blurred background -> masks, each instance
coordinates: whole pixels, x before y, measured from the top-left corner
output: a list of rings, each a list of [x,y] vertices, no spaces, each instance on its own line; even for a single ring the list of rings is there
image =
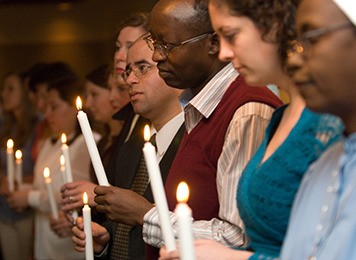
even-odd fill
[[[68,1],[50,0],[0,0],[0,76],[9,71],[21,71],[26,69],[36,62],[49,62],[61,60],[67,62],[82,76],[98,65],[112,61],[116,31],[120,21],[128,16],[131,12],[142,11],[150,11],[156,0],[72,0]]]

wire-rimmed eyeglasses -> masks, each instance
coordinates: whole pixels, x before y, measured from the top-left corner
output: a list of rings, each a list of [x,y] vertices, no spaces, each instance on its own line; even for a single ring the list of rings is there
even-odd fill
[[[311,47],[319,38],[332,32],[333,32],[351,27],[355,28],[354,24],[349,21],[345,22],[339,23],[329,26],[320,28],[313,30],[308,31],[304,33],[296,40],[291,41],[290,44],[289,49],[287,52],[287,56],[291,56],[295,53],[300,53],[298,54],[305,53],[303,54],[309,53],[309,51]]]
[[[141,64],[135,67],[128,68],[122,73],[122,77],[125,82],[126,82],[131,73],[133,72],[136,77],[140,78],[146,74],[151,67],[153,67],[153,65],[147,64]]]
[[[153,39],[151,35],[149,35],[143,38],[148,46],[152,51],[156,50],[160,52],[162,54],[166,56],[175,48],[179,47],[186,44],[198,41],[208,36],[214,34],[211,32],[209,33],[205,33],[192,38],[186,40],[178,44],[169,43],[159,42]]]

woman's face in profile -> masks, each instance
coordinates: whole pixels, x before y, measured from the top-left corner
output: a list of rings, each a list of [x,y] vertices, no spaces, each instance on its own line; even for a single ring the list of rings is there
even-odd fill
[[[263,85],[275,83],[275,78],[279,76],[280,73],[283,73],[281,68],[282,66],[278,54],[278,45],[275,43],[268,42],[262,39],[261,32],[250,18],[246,16],[236,16],[231,14],[227,5],[223,4],[217,6],[210,2],[209,7],[209,11],[214,30],[220,38],[220,46],[219,59],[223,61],[228,61],[232,62],[235,68],[244,78],[249,85]]]
[[[136,27],[128,26],[121,29],[121,30],[117,37],[115,45],[116,45],[116,49],[114,55],[114,72],[119,75],[121,75],[124,71],[126,67],[126,61],[127,51],[128,49],[135,40],[140,36],[147,32],[141,27]]]
[[[337,115],[343,117],[351,111],[356,111],[355,107],[356,93],[355,89],[356,81],[355,73],[356,63],[356,40],[355,27],[351,25],[338,27],[337,25],[350,23],[348,19],[332,0],[302,0],[298,8],[297,15],[297,31],[298,35],[301,39],[303,50],[294,61],[299,61],[302,73],[296,74],[294,79],[299,89],[306,101],[308,107],[318,112],[332,113]],[[327,33],[315,33],[326,28]],[[328,30],[331,28],[337,28],[339,29]]]

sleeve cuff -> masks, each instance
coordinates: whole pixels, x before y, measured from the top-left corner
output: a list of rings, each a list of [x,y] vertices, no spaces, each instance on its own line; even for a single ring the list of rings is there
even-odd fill
[[[40,191],[34,190],[30,191],[29,190],[28,197],[28,203],[31,207],[36,208],[38,208],[40,205],[40,201],[41,195]]]

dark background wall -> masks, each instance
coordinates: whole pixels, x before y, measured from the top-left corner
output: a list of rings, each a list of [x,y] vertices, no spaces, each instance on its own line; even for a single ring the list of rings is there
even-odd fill
[[[114,49],[114,44],[116,29],[121,20],[127,17],[131,12],[140,11],[150,11],[156,1],[152,0],[80,0],[73,0],[68,3],[62,3],[57,0],[28,1],[23,0],[16,4],[13,0],[7,0],[8,4],[0,0],[0,77],[9,71],[22,71],[36,62],[67,61],[82,76],[99,64],[111,62]]]

